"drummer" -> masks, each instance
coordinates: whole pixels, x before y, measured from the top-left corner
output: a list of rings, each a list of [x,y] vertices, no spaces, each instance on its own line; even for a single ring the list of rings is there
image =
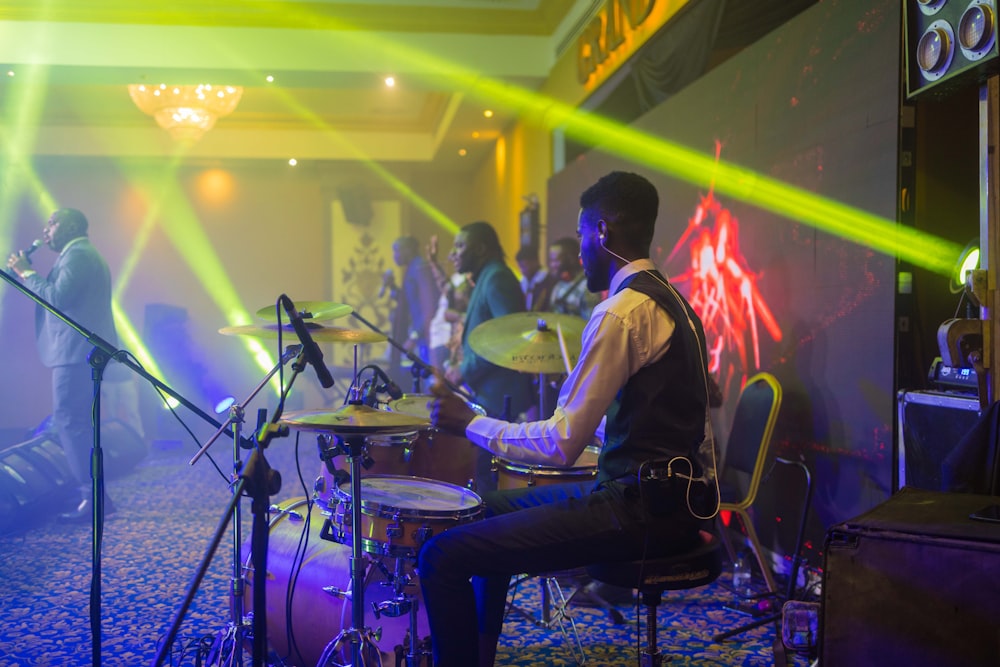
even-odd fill
[[[713,511],[691,506],[693,492],[705,490],[697,451],[704,438],[707,405],[704,335],[699,317],[658,271],[648,256],[658,208],[658,192],[648,180],[634,173],[611,172],[581,195],[577,231],[589,291],[609,290],[609,297],[596,307],[583,332],[581,356],[560,392],[554,415],[548,420],[516,424],[474,415],[464,401],[437,385],[431,420],[440,429],[460,434],[497,456],[533,464],[572,466],[607,417],[596,481],[530,487],[484,494],[485,519],[446,530],[426,543],[419,554],[418,565],[437,667],[489,666],[493,664],[511,575],[577,568],[591,563],[659,556],[693,547],[699,541],[699,528]],[[643,461],[674,458],[672,482],[654,490],[661,501],[649,506],[641,500],[637,473]]]

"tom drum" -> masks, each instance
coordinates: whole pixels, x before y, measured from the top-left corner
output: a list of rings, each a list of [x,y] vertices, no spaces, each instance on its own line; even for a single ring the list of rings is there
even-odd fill
[[[496,471],[498,490],[513,489],[569,482],[578,482],[596,479],[598,459],[600,450],[598,446],[588,446],[572,467],[561,467],[526,464],[508,460],[500,457],[494,457],[494,467]]]

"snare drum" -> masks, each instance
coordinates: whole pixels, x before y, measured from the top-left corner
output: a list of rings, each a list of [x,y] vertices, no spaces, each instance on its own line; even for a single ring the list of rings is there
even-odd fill
[[[494,456],[494,467],[497,474],[498,490],[513,489],[569,482],[578,482],[596,479],[600,448],[596,446],[588,446],[572,467],[562,467],[526,464],[512,461]]]
[[[375,475],[361,478],[361,510],[362,550],[371,554],[396,557],[415,558],[421,546],[433,536],[457,525],[480,518],[483,508],[481,499],[473,491],[460,486],[423,478]],[[331,520],[338,543],[353,546],[351,484],[347,481],[336,490],[338,503]]]

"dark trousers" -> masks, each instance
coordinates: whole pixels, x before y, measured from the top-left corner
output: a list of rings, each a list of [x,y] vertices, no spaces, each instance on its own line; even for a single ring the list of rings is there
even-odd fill
[[[575,568],[598,562],[638,559],[687,549],[697,542],[700,523],[690,515],[683,500],[683,488],[669,510],[654,518],[646,509],[635,486],[612,482],[595,491],[593,481],[485,493],[486,519],[449,529],[425,543],[419,555],[418,569],[432,637],[435,667],[469,667],[479,663],[479,635],[492,642],[500,635],[507,592],[511,576],[524,573],[535,574]]]
[[[91,479],[90,462],[93,443],[93,390],[92,367],[88,364],[63,365],[52,368],[53,409],[51,425],[63,449],[70,469],[80,487],[82,497],[86,498],[91,496]]]

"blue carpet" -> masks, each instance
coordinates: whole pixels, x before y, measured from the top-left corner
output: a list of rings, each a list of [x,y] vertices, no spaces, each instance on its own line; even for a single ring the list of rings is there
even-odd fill
[[[101,641],[102,665],[151,665],[231,496],[225,475],[232,471],[231,445],[221,441],[212,450],[222,475],[205,458],[192,467],[186,462],[196,448],[168,454],[155,449],[137,468],[107,484],[118,511],[107,520],[102,558]],[[90,591],[91,581],[91,531],[89,523],[68,526],[55,521],[50,512],[32,512],[19,519],[20,529],[0,536],[0,573],[4,589],[0,602],[0,666],[91,665]],[[748,617],[723,607],[731,596],[727,576],[705,589],[670,593],[659,611],[661,649],[674,657],[671,665],[772,665],[773,625],[753,630],[722,643],[712,642],[711,635],[747,623]],[[198,646],[229,625],[233,537],[228,531],[185,618],[167,665],[199,665]],[[571,607],[588,665],[636,665],[636,608],[626,604],[618,607],[626,622],[616,625],[600,608]],[[500,666],[575,665],[568,640],[556,627],[546,629],[512,612],[505,626],[496,664]],[[296,615],[325,619],[322,605],[343,604],[309,586],[309,577],[343,586],[348,583],[346,560],[349,548],[313,537],[313,548],[324,555],[299,579]],[[320,465],[312,447],[302,446],[301,466],[296,465],[294,438],[274,441],[267,458],[285,480],[275,502],[308,495]],[[534,579],[519,586],[513,602],[537,619],[540,613],[540,584]],[[292,623],[297,645],[321,647],[338,628],[311,631],[308,623]],[[271,531],[270,570],[272,551],[294,547],[290,536],[278,534],[280,523]],[[402,632],[404,619],[389,619],[383,649]],[[287,635],[281,616],[269,612],[269,631],[276,635]],[[250,505],[243,501],[243,538],[249,539]]]

